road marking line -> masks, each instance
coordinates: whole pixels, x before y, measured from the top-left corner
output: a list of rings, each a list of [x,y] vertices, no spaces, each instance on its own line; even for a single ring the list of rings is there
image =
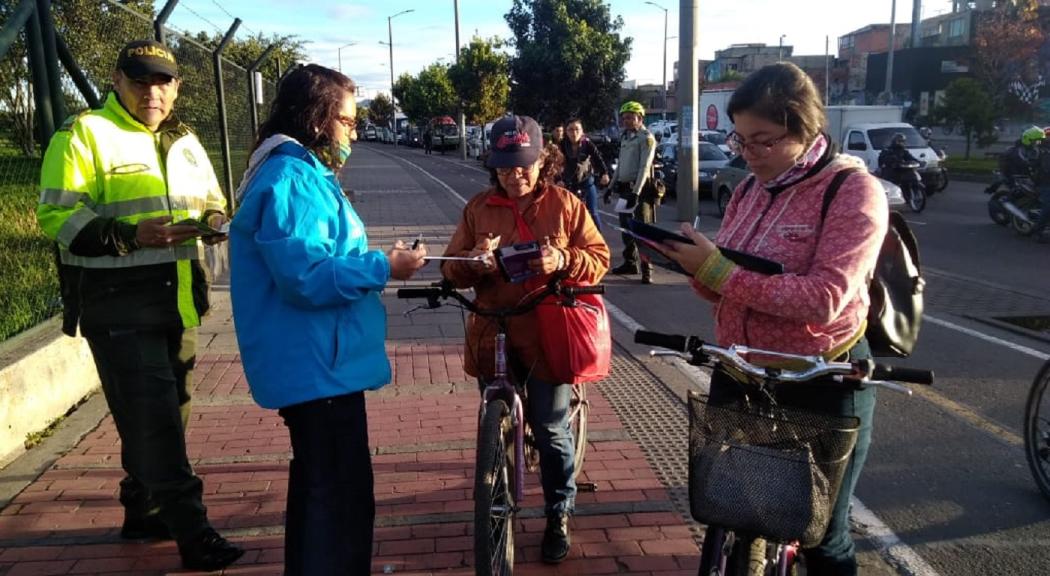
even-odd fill
[[[939,576],[923,559],[899,539],[894,532],[857,499],[853,497],[851,519],[860,526],[862,532],[879,546],[881,555],[889,558],[898,566],[903,566],[913,576]],[[672,357],[671,362],[684,374],[702,388],[706,388],[710,378],[703,371],[680,358]],[[606,308],[613,317],[626,328],[632,332],[646,328],[606,298]],[[447,185],[421,167],[409,161],[395,157],[404,161],[419,170],[438,183],[464,204],[466,200]]]
[[[876,546],[882,557],[892,559],[896,569],[912,576],[937,576],[938,572],[921,558],[916,552],[900,540],[898,536],[869,509],[860,502],[857,498],[853,497],[851,501],[852,508],[851,517],[854,523],[859,526],[861,530]]]
[[[1008,341],[988,334],[928,315],[924,314],[922,320],[981,339],[991,343],[1006,347],[1017,352],[1036,358],[1042,361],[1050,360],[1050,354],[1045,353],[1035,349]]]
[[[411,161],[401,157],[395,156],[389,153],[377,150],[374,151],[390,158],[404,162],[413,167],[441,186],[453,196],[466,206],[468,201],[462,196],[441,180],[420,166]]]

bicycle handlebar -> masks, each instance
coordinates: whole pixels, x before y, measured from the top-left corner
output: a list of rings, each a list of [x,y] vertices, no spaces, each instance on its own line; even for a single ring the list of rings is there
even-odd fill
[[[525,314],[540,304],[542,300],[551,295],[563,297],[563,305],[574,305],[576,296],[588,294],[604,294],[605,286],[601,284],[588,286],[567,286],[562,284],[562,279],[554,276],[543,289],[529,294],[526,299],[514,307],[501,309],[485,309],[478,307],[474,301],[464,296],[446,279],[427,287],[400,288],[397,292],[397,297],[406,299],[417,298],[426,298],[429,302],[423,307],[432,309],[442,306],[441,300],[451,298],[458,301],[465,309],[480,316],[495,317],[505,317]]]
[[[743,374],[764,380],[773,380],[783,382],[803,382],[830,375],[841,381],[852,381],[858,384],[884,384],[888,381],[930,385],[934,380],[934,371],[877,363],[869,359],[852,362],[830,362],[819,356],[809,356],[783,353],[735,345],[725,348],[707,344],[701,338],[637,330],[634,342],[673,350],[676,355],[685,356],[691,364],[712,366],[719,363],[731,366]],[[793,370],[755,365],[745,359],[745,355],[756,355],[803,363],[809,368]]]

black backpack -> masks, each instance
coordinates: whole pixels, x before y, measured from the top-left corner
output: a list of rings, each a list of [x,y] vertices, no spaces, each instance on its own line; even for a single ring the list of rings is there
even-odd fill
[[[890,210],[888,226],[869,286],[870,307],[868,313],[865,336],[875,357],[908,357],[917,342],[922,319],[924,300],[923,294],[925,283],[922,279],[917,241],[902,215]],[[862,170],[856,167],[837,172],[824,194],[821,212],[821,223],[825,219],[831,204],[845,180],[851,175]],[[745,193],[754,185],[753,175],[743,189]]]

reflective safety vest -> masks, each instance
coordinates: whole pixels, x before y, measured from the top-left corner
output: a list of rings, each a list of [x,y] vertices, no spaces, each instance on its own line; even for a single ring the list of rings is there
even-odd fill
[[[178,246],[131,248],[126,254],[88,256],[71,253],[69,249],[75,238],[91,223],[99,218],[115,219],[128,224],[135,224],[144,219],[170,215],[174,223],[187,218],[201,218],[207,210],[224,212],[225,201],[206,151],[187,127],[170,119],[155,133],[131,116],[120,103],[115,94],[109,93],[103,109],[90,111],[72,118],[53,136],[43,161],[37,219],[45,234],[59,243],[61,263],[86,269],[111,269],[119,275],[119,271],[144,266],[171,263],[177,267],[177,306],[184,328],[200,325],[191,290],[193,281],[192,269],[203,256],[203,247],[198,239],[190,239]]]

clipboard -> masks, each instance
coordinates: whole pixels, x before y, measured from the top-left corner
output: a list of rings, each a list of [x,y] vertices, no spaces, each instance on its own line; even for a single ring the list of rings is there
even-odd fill
[[[655,265],[683,274],[690,275],[676,263],[661,252],[656,248],[666,241],[673,241],[686,244],[693,244],[692,240],[684,236],[631,218],[628,222],[630,230],[622,230],[638,240],[638,249]],[[719,246],[719,250],[723,256],[745,269],[767,275],[772,275],[785,273],[783,263],[750,254]]]
[[[172,225],[186,225],[196,227],[201,233],[201,237],[206,237],[220,235],[228,235],[230,224],[229,220],[226,221],[217,229],[210,226],[203,221],[191,218],[187,218],[174,223],[173,221]]]

